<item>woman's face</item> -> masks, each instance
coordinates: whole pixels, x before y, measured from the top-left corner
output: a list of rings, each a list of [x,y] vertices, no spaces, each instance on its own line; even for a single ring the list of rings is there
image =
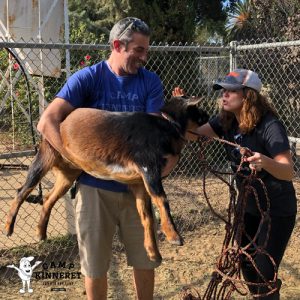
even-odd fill
[[[231,112],[235,114],[237,114],[241,111],[243,104],[243,91],[242,89],[236,90],[229,90],[223,89],[222,92],[222,108],[226,111]]]

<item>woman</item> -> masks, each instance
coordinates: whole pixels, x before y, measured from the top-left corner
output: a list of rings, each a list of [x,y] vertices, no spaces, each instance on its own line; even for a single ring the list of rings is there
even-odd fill
[[[257,74],[251,70],[237,69],[228,74],[223,81],[217,81],[212,88],[217,90],[222,89],[222,96],[220,113],[204,125],[197,129],[198,134],[213,137],[220,137],[239,145],[249,148],[252,152],[251,156],[245,158],[236,181],[238,189],[241,190],[243,179],[250,174],[251,170],[255,170],[258,178],[262,180],[267,189],[267,194],[270,201],[271,230],[265,249],[274,260],[277,268],[278,268],[295,224],[296,210],[296,197],[292,181],[293,175],[293,165],[289,143],[285,128],[279,120],[276,112],[264,96],[260,94],[262,84]],[[245,233],[242,238],[241,245],[246,246],[257,232],[261,219],[261,214],[258,208],[255,195],[251,193],[247,196],[244,220]],[[274,266],[269,257],[258,252],[254,257],[255,264],[260,271],[267,280],[274,280]],[[263,282],[250,261],[245,259],[242,265],[243,278],[249,282]],[[231,146],[225,145],[227,157],[231,164],[233,171],[237,171],[241,157],[238,150]],[[256,189],[261,209],[266,212],[268,202],[261,184],[257,180],[250,184]],[[264,223],[255,242],[257,246],[264,247],[268,230],[267,222]],[[271,290],[265,286],[249,285],[250,294],[264,294]],[[277,280],[277,291],[267,296],[263,296],[254,299],[279,299],[279,292],[281,281]],[[177,96],[184,91],[177,87],[172,93]],[[253,253],[249,248],[249,254]]]

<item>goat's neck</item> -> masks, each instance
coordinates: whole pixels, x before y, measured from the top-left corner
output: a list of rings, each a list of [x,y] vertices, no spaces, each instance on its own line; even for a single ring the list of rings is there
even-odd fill
[[[180,131],[181,135],[182,133],[182,127],[180,123],[175,120],[175,119],[168,114],[164,112],[161,112],[161,116],[165,119],[169,121],[174,127],[176,127],[177,130]]]
[[[172,126],[175,127],[175,128],[179,134],[182,140],[186,141],[185,137],[184,136],[184,132],[185,128],[184,127],[186,126],[183,126],[169,114],[165,112],[161,112],[161,117],[169,121]]]

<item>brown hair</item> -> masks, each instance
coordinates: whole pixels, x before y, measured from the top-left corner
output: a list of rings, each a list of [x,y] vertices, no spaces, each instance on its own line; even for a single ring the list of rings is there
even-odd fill
[[[269,102],[267,98],[258,92],[250,88],[244,88],[243,90],[244,98],[243,105],[241,110],[240,117],[239,129],[242,134],[248,133],[254,129],[254,128],[259,122],[264,115],[269,112],[273,114],[278,117],[278,115],[273,105]],[[230,128],[235,117],[233,113],[225,111],[221,108],[220,115],[222,126],[225,131]]]

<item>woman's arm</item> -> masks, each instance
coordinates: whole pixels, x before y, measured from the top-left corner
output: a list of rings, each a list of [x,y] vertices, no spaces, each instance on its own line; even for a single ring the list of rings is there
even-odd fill
[[[217,137],[217,135],[209,123],[207,123],[197,128],[196,131],[199,135],[201,135],[209,137]]]
[[[278,179],[283,180],[291,181],[294,175],[293,163],[290,149],[289,150],[278,154],[273,158],[268,157],[260,153],[256,152],[255,151],[254,155],[244,159],[250,163],[250,168],[260,171],[262,169],[264,169],[273,176]]]

